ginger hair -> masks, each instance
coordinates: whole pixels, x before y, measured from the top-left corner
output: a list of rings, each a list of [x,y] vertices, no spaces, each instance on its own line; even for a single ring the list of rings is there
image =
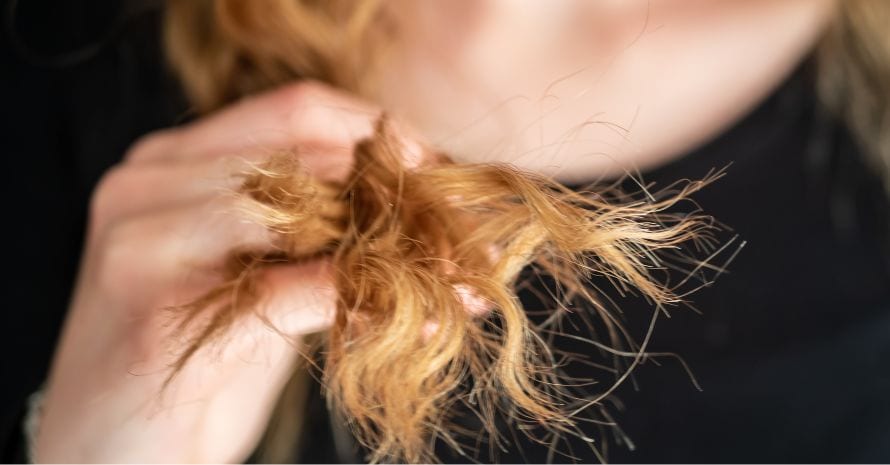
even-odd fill
[[[564,291],[563,299],[587,301],[615,339],[622,334],[600,297],[587,285],[592,276],[604,276],[623,289],[633,288],[659,306],[681,301],[674,289],[654,278],[664,256],[684,247],[690,241],[707,238],[714,225],[707,216],[670,214],[667,210],[713,179],[679,184],[658,194],[633,199],[605,186],[593,192],[571,190],[549,179],[500,164],[454,164],[443,155],[437,164],[409,169],[400,162],[402,146],[384,117],[371,137],[357,144],[351,177],[342,184],[321,183],[307,176],[293,154],[279,154],[244,176],[241,192],[247,214],[279,235],[281,247],[272,255],[234,249],[224,271],[226,283],[179,309],[184,313],[179,328],[190,337],[173,370],[174,375],[196,351],[217,340],[242,318],[262,317],[260,273],[265,266],[329,256],[333,262],[338,298],[335,321],[323,342],[324,366],[322,380],[331,406],[341,412],[358,440],[371,451],[370,461],[432,461],[431,442],[437,438],[459,448],[448,412],[455,403],[470,405],[490,435],[496,435],[494,416],[503,412],[512,420],[571,435],[579,409],[555,369],[556,362],[538,328],[531,324],[516,295],[519,272],[531,264],[556,280]],[[371,98],[367,78],[388,35],[398,33],[378,1],[267,0],[260,3],[238,0],[168,0],[166,35],[169,57],[197,111],[209,112],[241,97],[298,79],[313,79]],[[466,303],[468,291],[491,310],[484,315],[468,313]],[[434,332],[424,331],[431,322],[437,326]]]

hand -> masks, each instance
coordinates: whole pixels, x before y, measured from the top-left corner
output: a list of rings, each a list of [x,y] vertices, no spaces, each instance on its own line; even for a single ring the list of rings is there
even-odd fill
[[[262,276],[266,314],[290,340],[253,318],[236,325],[217,348],[199,351],[165,389],[161,390],[179,348],[170,346],[176,315],[164,308],[190,301],[219,284],[221,278],[207,271],[221,262],[234,248],[271,249],[273,236],[266,228],[239,217],[232,192],[240,185],[234,172],[279,150],[293,150],[311,175],[325,181],[342,181],[350,171],[355,142],[372,134],[379,110],[316,83],[299,83],[251,98],[189,125],[148,135],[132,148],[123,162],[106,174],[93,195],[86,246],[75,292],[50,376],[34,452],[36,461],[95,462],[237,462],[245,459],[258,442],[279,393],[293,369],[298,354],[300,336],[329,326],[335,307],[335,293],[327,261],[269,267]]]

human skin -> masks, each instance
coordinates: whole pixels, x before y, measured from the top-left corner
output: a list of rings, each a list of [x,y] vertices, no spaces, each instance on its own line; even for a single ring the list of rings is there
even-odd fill
[[[172,314],[159,309],[194,298],[219,283],[217,276],[199,271],[214,267],[232,247],[272,248],[270,233],[236,215],[231,192],[238,185],[231,173],[276,151],[297,148],[310,172],[321,179],[342,180],[349,171],[353,143],[370,134],[380,109],[317,84],[301,83],[252,97],[189,125],[149,135],[134,146],[122,162],[104,177],[93,197],[85,251],[71,307],[48,382],[35,453],[37,462],[238,462],[256,446],[275,401],[298,356],[301,336],[327,327],[333,314],[334,294],[326,261],[270,268],[262,281],[267,290],[264,308],[287,339],[258,322],[239,325],[219,350],[200,351],[163,392],[161,388],[176,353],[169,337]],[[828,16],[829,0],[652,1],[648,27],[642,24],[644,2],[586,2],[562,2],[565,17],[581,18],[581,28],[543,22],[539,2],[406,2],[407,38],[383,70],[378,94],[381,105],[417,129],[426,141],[465,161],[506,161],[573,182],[661,164],[723,129],[772,89],[812,45]],[[557,150],[546,149],[596,114],[598,119],[630,129],[616,132],[603,125],[590,126]],[[463,29],[451,26],[467,13],[475,20]],[[588,17],[574,9],[599,4]],[[435,8],[463,8],[446,15]]]
[[[324,260],[298,265],[283,265],[268,269],[263,278],[266,315],[288,338],[249,318],[224,337],[225,345],[198,352],[162,392],[162,387],[176,354],[169,335],[175,316],[162,308],[188,301],[220,283],[215,275],[199,271],[217,266],[233,247],[272,251],[272,236],[265,228],[239,217],[232,192],[239,185],[231,170],[262,160],[273,150],[295,150],[311,175],[323,180],[342,181],[351,167],[351,146],[370,134],[380,112],[371,106],[319,84],[300,83],[247,99],[194,124],[149,135],[131,148],[124,161],[104,176],[93,196],[85,252],[74,296],[50,377],[35,452],[37,462],[231,462],[245,459],[258,440],[280,389],[294,367],[302,335],[328,327],[334,307],[334,293],[328,263]],[[405,152],[413,164],[417,153]]]
[[[722,132],[776,88],[812,48],[832,17],[837,0],[559,0],[551,2],[512,0],[421,2],[402,0],[392,8],[404,17],[396,50],[383,67],[378,100],[388,110],[410,122],[437,148],[464,162],[508,162],[573,183],[637,172],[663,164]]]

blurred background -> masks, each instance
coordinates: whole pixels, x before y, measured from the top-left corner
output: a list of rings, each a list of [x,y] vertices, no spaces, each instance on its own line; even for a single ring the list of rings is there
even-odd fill
[[[749,244],[717,287],[703,290],[692,300],[705,314],[679,310],[657,330],[652,348],[680,353],[689,364],[704,389],[699,392],[675,362],[644,366],[617,396],[628,409],[617,408],[616,418],[638,449],[610,449],[612,462],[890,462],[890,306],[887,245],[887,206],[880,182],[855,155],[857,148],[850,136],[817,107],[805,63],[782,86],[730,130],[678,162],[646,174],[646,179],[664,184],[689,175],[689,163],[706,153],[717,168],[734,162],[731,175],[697,197],[704,209],[735,229]],[[0,371],[3,392],[0,404],[0,439],[6,462],[22,458],[21,426],[26,398],[43,383],[79,262],[88,197],[99,176],[119,159],[136,137],[189,119],[188,106],[164,61],[160,41],[163,2],[124,0],[3,0],[3,33],[0,39],[0,72],[3,113],[3,223],[6,236]],[[800,172],[802,176],[771,179],[756,160],[743,161],[743,152],[758,149],[769,155],[774,172]],[[763,224],[793,216],[795,235],[777,235]],[[319,437],[317,453],[306,451],[306,460],[335,461],[339,456],[323,453],[327,439]],[[814,134],[802,148],[788,134]],[[639,335],[649,319],[629,321]],[[790,258],[763,266],[782,253]],[[783,202],[773,202],[777,193],[787,194]],[[780,156],[800,152],[803,159]],[[505,461],[522,460],[507,453]]]
[[[171,76],[163,67],[159,39],[161,2],[140,2],[107,0],[71,1],[3,1],[3,33],[0,39],[0,90],[3,104],[2,161],[8,179],[3,185],[6,208],[4,224],[12,241],[8,250],[11,267],[2,287],[6,299],[0,325],[3,329],[0,368],[3,392],[0,416],[3,450],[12,462],[17,451],[25,398],[42,384],[65,313],[80,254],[89,194],[101,174],[119,159],[135,138],[157,128],[170,125],[183,114],[186,107]]]

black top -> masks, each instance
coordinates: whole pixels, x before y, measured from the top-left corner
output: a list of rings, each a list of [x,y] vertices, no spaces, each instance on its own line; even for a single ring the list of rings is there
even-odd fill
[[[720,237],[725,242],[736,234],[747,243],[716,283],[689,296],[696,310],[677,308],[658,320],[648,352],[677,352],[686,362],[703,390],[699,391],[677,359],[659,358],[639,366],[606,404],[609,413],[636,448],[632,451],[620,442],[621,434],[591,425],[584,430],[606,448],[609,462],[887,462],[890,458],[890,255],[887,251],[889,206],[879,181],[863,164],[863,155],[843,126],[816,102],[813,63],[807,60],[755,109],[727,131],[682,158],[642,176],[657,188],[681,179],[702,179],[711,169],[727,167],[725,176],[693,196],[702,210],[732,228]],[[640,298],[624,298],[607,291],[621,310],[622,318],[638,341],[643,338],[654,309]],[[521,438],[495,458],[504,462],[542,462],[549,458],[549,448]],[[580,439],[570,439],[551,460],[593,462],[598,458]],[[565,370],[575,377],[594,378],[608,386],[615,378],[583,365],[571,364]],[[556,347],[569,352],[593,353],[595,349],[574,339],[559,338]],[[564,324],[566,333],[589,337],[588,333]],[[523,301],[539,308],[547,305],[526,294]],[[601,290],[611,288],[603,278],[594,282]],[[443,461],[467,461],[458,455],[448,455]],[[487,446],[480,459],[490,460]]]
[[[637,445],[637,453],[613,448],[615,461],[842,462],[885,462],[890,460],[890,310],[890,265],[887,199],[877,178],[863,165],[863,155],[840,123],[832,118],[817,104],[811,63],[805,63],[771,97],[729,131],[680,160],[645,176],[662,184],[682,177],[701,178],[706,170],[731,163],[726,176],[695,196],[703,210],[730,226],[748,243],[716,284],[690,297],[702,314],[674,310],[672,320],[662,320],[656,330],[652,350],[676,351],[687,360],[704,391],[694,391],[677,366],[642,366],[637,373],[639,392],[627,386],[618,393],[628,410],[615,417]]]
[[[890,269],[886,249],[888,204],[877,179],[863,166],[863,155],[841,124],[817,105],[810,66],[805,62],[780,88],[730,130],[681,159],[643,176],[660,187],[682,178],[702,178],[710,169],[730,166],[725,177],[694,196],[704,210],[732,228],[747,245],[716,284],[690,297],[701,314],[680,307],[658,322],[649,350],[678,352],[686,361],[704,390],[697,390],[682,367],[672,358],[642,364],[609,402],[609,412],[636,446],[635,452],[617,443],[614,433],[591,428],[590,435],[608,443],[608,459],[617,462],[887,462],[890,458]],[[186,106],[162,64],[158,39],[159,12],[151,10],[132,19],[101,48],[72,60],[43,60],[14,48],[5,34],[2,50],[4,108],[7,112],[4,140],[6,232],[10,235],[4,293],[0,379],[4,379],[0,428],[7,460],[21,459],[20,423],[25,396],[37,389],[44,378],[68,300],[81,245],[88,194],[99,177],[138,135],[182,121]],[[41,14],[62,18],[63,28],[32,10],[21,12],[17,34],[40,53],[95,42],[114,21],[91,13],[117,11],[117,2],[34,1],[22,5],[55,5]],[[318,461],[356,460],[336,455],[326,423],[320,422],[310,429],[302,459]],[[504,462],[546,461],[548,448],[522,440],[495,457]],[[618,300],[628,327],[640,338],[653,310],[636,299]],[[572,441],[571,450],[583,462],[597,461],[580,441]],[[442,461],[467,461],[440,447]],[[592,350],[587,346],[562,341],[566,350]],[[589,372],[603,383],[612,382],[602,371]],[[490,461],[486,446],[478,460]]]

